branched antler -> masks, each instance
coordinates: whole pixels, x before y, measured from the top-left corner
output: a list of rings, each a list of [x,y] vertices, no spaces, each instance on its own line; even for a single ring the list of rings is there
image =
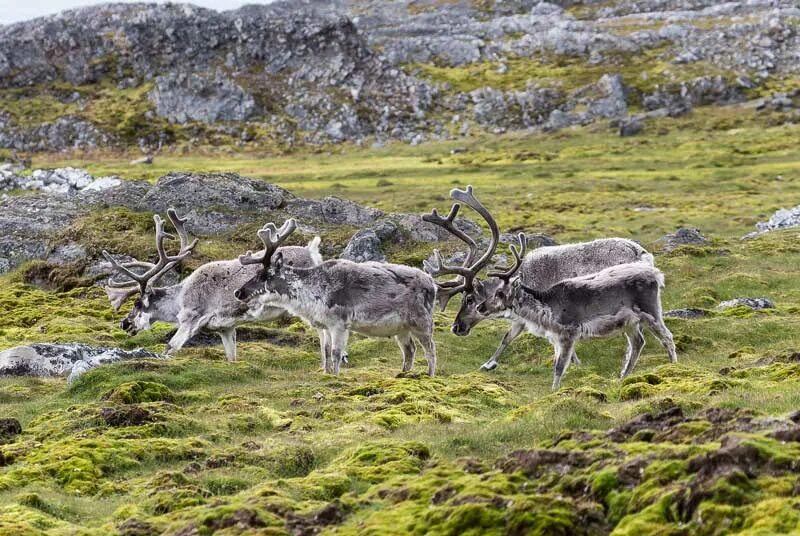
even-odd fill
[[[469,245],[469,252],[461,266],[447,265],[443,262],[441,255],[438,250],[434,251],[434,257],[433,262],[424,262],[426,269],[435,277],[446,275],[457,275],[456,279],[449,281],[437,283],[437,298],[440,304],[440,308],[444,310],[450,298],[460,292],[471,291],[474,278],[489,262],[496,249],[499,238],[499,230],[494,219],[487,209],[475,198],[471,184],[466,190],[455,189],[451,190],[450,195],[454,200],[459,201],[472,208],[482,216],[488,225],[492,234],[490,245],[481,257],[476,261],[478,250],[476,242],[453,224],[460,207],[459,202],[453,205],[449,214],[446,218],[442,218],[434,208],[429,215],[423,215],[423,220],[427,221],[443,228]]]
[[[170,208],[168,212],[168,216],[176,231],[180,240],[180,250],[178,254],[172,256],[167,253],[164,244],[165,240],[175,240],[175,236],[164,231],[164,220],[157,214],[153,216],[155,227],[156,247],[158,254],[158,259],[156,263],[151,263],[140,261],[134,261],[126,263],[119,263],[108,251],[103,250],[102,254],[109,262],[115,271],[127,278],[127,281],[109,281],[107,287],[112,288],[133,290],[137,287],[140,292],[145,293],[148,287],[154,286],[161,277],[191,254],[198,243],[198,239],[190,240],[184,225],[189,219],[179,217],[174,209]]]
[[[288,219],[279,229],[271,222],[266,224],[257,234],[264,244],[265,248],[261,254],[254,254],[251,250],[239,257],[239,262],[243,265],[263,264],[265,268],[269,267],[273,254],[292,233],[296,228],[296,221],[293,219]]]
[[[513,266],[508,268],[487,273],[489,276],[499,278],[507,283],[516,273],[519,269],[522,263],[527,247],[527,240],[524,233],[519,233],[517,237],[519,245],[519,249],[512,244],[510,248],[515,260]]]

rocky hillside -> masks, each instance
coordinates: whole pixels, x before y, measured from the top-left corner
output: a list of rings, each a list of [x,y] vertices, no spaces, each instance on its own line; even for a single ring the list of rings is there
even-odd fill
[[[735,103],[762,98],[756,105],[783,113],[781,121],[796,121],[800,66],[800,10],[792,0],[717,3],[709,0],[646,0],[635,2],[500,0],[303,0],[295,0],[219,13],[184,4],[106,4],[0,27],[0,148],[27,152],[109,147],[140,147],[147,152],[166,144],[189,148],[208,145],[272,148],[346,141],[381,143],[394,139],[412,143],[490,132],[525,129],[555,129],[602,120],[633,135],[647,118],[685,114],[696,106]]]

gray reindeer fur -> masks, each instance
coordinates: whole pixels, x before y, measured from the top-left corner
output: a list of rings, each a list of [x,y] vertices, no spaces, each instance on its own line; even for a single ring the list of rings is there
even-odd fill
[[[626,377],[633,369],[645,343],[641,328],[642,323],[650,328],[665,348],[672,363],[677,361],[672,335],[663,321],[659,290],[664,286],[663,273],[645,261],[612,266],[593,274],[565,279],[543,290],[527,286],[520,278],[501,283],[492,296],[478,307],[483,314],[496,314],[502,311],[516,322],[521,322],[531,330],[544,333],[554,346],[556,352],[553,389],[560,387],[561,378],[574,356],[574,348],[578,340],[606,336],[623,329],[629,342],[620,377]]]
[[[131,311],[121,322],[121,327],[131,335],[150,328],[153,321],[161,321],[178,325],[178,330],[167,344],[166,353],[175,353],[202,328],[219,333],[228,361],[236,360],[236,326],[250,322],[274,320],[287,313],[284,309],[256,303],[246,304],[236,299],[233,292],[258,273],[258,266],[241,266],[237,259],[205,263],[178,284],[167,287],[148,287],[147,292],[137,298]],[[306,247],[292,246],[281,248],[289,262],[301,266],[312,266],[323,262],[319,250],[320,237],[315,237]],[[132,294],[128,290],[111,287],[105,287],[115,310]]]
[[[640,262],[653,266],[653,256],[642,247],[631,240],[620,238],[608,238],[582,243],[542,247],[527,254],[523,260],[519,272],[522,283],[534,289],[540,290],[548,288],[565,279],[595,273],[608,267],[625,263]],[[468,335],[472,327],[490,316],[495,318],[504,316],[502,311],[489,315],[481,314],[477,308],[480,303],[493,295],[502,282],[496,278],[489,278],[481,281],[475,280],[473,292],[465,294],[461,307],[453,324],[452,332],[461,336]],[[499,358],[512,341],[526,329],[526,325],[522,321],[512,320],[512,325],[489,360],[480,367],[484,370],[491,370],[497,367]],[[530,333],[541,336],[545,336],[544,332],[534,330]],[[579,364],[577,356],[573,355],[572,360]]]
[[[283,308],[317,328],[327,330],[331,338],[331,356],[324,364],[325,371],[338,375],[342,353],[346,350],[350,331],[374,337],[394,337],[403,352],[403,372],[412,370],[417,341],[422,347],[427,361],[429,375],[434,376],[436,369],[436,352],[433,337],[433,320],[432,315],[436,290],[433,278],[419,269],[401,265],[374,262],[356,263],[345,260],[329,260],[310,268],[288,266],[284,255],[276,253],[268,268],[262,269],[258,276],[242,287],[237,294],[241,299],[255,301]]]
[[[193,336],[202,328],[218,332],[222,340],[228,360],[236,360],[236,326],[250,322],[274,320],[286,314],[285,308],[271,307],[256,303],[245,304],[234,297],[234,292],[255,275],[258,270],[256,266],[242,266],[237,259],[207,263],[196,270],[182,282],[179,296],[180,310],[177,314],[178,329],[167,345],[167,353],[176,352]],[[306,267],[322,263],[322,258],[318,250],[319,238],[314,238],[307,247],[289,246],[280,249],[289,264]]]

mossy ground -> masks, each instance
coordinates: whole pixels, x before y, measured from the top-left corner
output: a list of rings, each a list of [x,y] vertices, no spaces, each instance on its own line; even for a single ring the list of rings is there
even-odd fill
[[[184,349],[173,360],[116,364],[90,371],[69,388],[63,380],[0,379],[0,415],[20,419],[24,433],[0,445],[0,534],[241,534],[306,533],[315,528],[337,534],[789,534],[798,524],[797,442],[785,417],[800,406],[800,284],[800,231],[786,230],[743,242],[740,237],[778,208],[800,203],[796,128],[736,109],[698,110],[684,118],[648,125],[647,135],[619,139],[600,126],[544,136],[513,136],[416,147],[392,146],[376,151],[346,148],[335,154],[268,157],[248,154],[157,157],[152,168],[128,167],[128,156],[36,157],[34,165],[77,165],[98,172],[152,180],[169,170],[230,170],[276,182],[302,196],[340,195],[390,211],[417,212],[448,208],[447,191],[455,185],[473,184],[479,197],[494,211],[503,229],[547,232],[562,242],[615,235],[635,238],[652,250],[667,279],[664,306],[712,308],[719,301],[739,296],[768,296],[776,302],[775,310],[755,313],[739,309],[694,320],[667,319],[679,347],[679,365],[671,365],[652,337],[632,377],[619,381],[623,337],[585,342],[577,348],[584,364],[567,371],[562,391],[551,393],[551,350],[545,341],[524,335],[504,355],[499,369],[489,374],[476,371],[498,344],[505,324],[487,321],[465,339],[448,333],[453,311],[436,314],[439,376],[398,375],[402,358],[394,342],[354,338],[350,347],[351,364],[337,379],[320,373],[314,333],[297,321],[277,326],[293,338],[239,342],[240,361],[228,364],[221,346]],[[28,286],[20,272],[4,277],[0,289],[0,344],[5,347],[32,341],[76,341],[162,349],[168,325],[130,339],[116,327],[118,320],[99,288],[45,291]],[[94,247],[150,248],[149,215],[119,211],[77,222],[64,237]],[[707,247],[660,252],[656,238],[686,225],[699,227],[713,242]],[[207,258],[232,255],[249,240],[245,230],[200,246]],[[388,252],[393,259],[418,259],[427,246],[409,244]],[[129,231],[119,239],[101,233],[122,220]],[[645,413],[656,415],[641,427],[627,422]]]

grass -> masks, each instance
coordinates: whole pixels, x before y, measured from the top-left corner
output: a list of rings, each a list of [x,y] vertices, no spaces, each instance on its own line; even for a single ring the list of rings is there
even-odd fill
[[[771,126],[771,118],[736,109],[697,110],[687,117],[648,124],[646,135],[619,139],[600,126],[544,135],[513,135],[411,147],[394,145],[378,150],[335,148],[330,153],[275,156],[239,153],[162,154],[151,167],[129,167],[127,155],[36,156],[34,166],[76,165],[97,173],[153,180],[170,170],[232,171],[274,182],[304,197],[339,195],[395,213],[447,209],[449,188],[471,184],[504,229],[547,232],[561,242],[616,235],[637,239],[653,251],[667,278],[664,308],[713,307],[718,301],[740,296],[767,296],[776,302],[776,310],[715,312],[699,320],[667,319],[679,348],[679,365],[668,365],[662,348],[651,338],[632,378],[618,380],[624,340],[620,337],[582,342],[577,350],[584,364],[566,372],[562,391],[551,394],[551,350],[545,341],[525,335],[513,344],[494,373],[477,372],[506,330],[502,322],[484,322],[467,339],[448,332],[456,305],[436,316],[439,377],[397,377],[401,356],[393,342],[355,337],[350,346],[351,365],[336,379],[319,373],[314,332],[296,321],[277,327],[296,335],[288,345],[269,341],[239,342],[240,361],[228,364],[221,347],[184,349],[171,361],[114,364],[89,372],[69,388],[61,379],[0,378],[0,415],[19,418],[25,433],[0,445],[0,534],[69,534],[148,533],[286,533],[309,525],[336,534],[504,534],[714,534],[717,526],[741,534],[776,533],[796,525],[796,442],[777,440],[758,427],[727,429],[703,412],[710,408],[781,418],[798,407],[800,369],[792,356],[800,347],[800,230],[785,230],[742,242],[739,238],[778,208],[796,205],[800,196],[795,125]],[[25,285],[19,273],[3,277],[0,289],[0,343],[5,347],[32,341],[72,340],[161,350],[168,325],[128,339],[100,289],[83,288],[48,292]],[[149,247],[148,215],[116,211],[93,215],[64,234],[88,247]],[[696,417],[616,441],[605,435],[637,415],[674,407]],[[662,253],[656,239],[680,226],[698,226],[713,242]],[[202,244],[206,257],[234,255],[247,241],[244,231]],[[706,475],[720,451],[751,472]],[[421,244],[391,250],[395,260],[419,255]],[[123,426],[109,416],[138,414],[143,421]],[[129,232],[112,240],[101,231],[123,225]],[[558,465],[544,461],[551,451],[558,452]]]

